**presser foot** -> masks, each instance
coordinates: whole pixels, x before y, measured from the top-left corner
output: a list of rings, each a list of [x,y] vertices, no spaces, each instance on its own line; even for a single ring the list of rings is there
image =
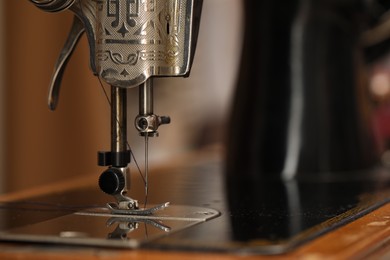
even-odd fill
[[[126,196],[126,191],[122,191],[121,193],[115,194],[113,195],[117,202],[108,203],[107,205],[112,204],[112,205],[116,205],[115,207],[122,210],[137,210],[139,209],[139,205],[138,201]]]
[[[162,210],[168,207],[170,203],[168,202],[154,206],[150,208],[142,208],[144,209],[136,208],[126,208],[120,207],[120,204],[111,202],[106,204],[107,207],[113,215],[128,215],[147,216],[151,215],[155,212],[159,210]]]
[[[126,192],[124,190],[123,192],[113,195],[117,202],[111,202],[106,204],[107,208],[111,213],[111,214],[118,215],[128,215],[147,216],[151,215],[156,211],[164,209],[168,207],[169,206],[169,202],[168,202],[154,206],[150,208],[139,208],[139,204],[138,201],[126,196]]]

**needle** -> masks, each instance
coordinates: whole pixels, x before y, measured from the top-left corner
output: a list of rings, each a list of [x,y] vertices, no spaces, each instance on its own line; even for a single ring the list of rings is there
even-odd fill
[[[144,208],[146,208],[148,197],[148,135],[146,132],[145,137],[145,170],[144,168],[145,174],[145,199]]]

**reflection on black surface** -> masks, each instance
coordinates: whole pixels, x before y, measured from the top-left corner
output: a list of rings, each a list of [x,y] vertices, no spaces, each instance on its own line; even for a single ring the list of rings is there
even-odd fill
[[[115,230],[108,234],[108,238],[111,239],[118,239],[127,240],[130,233],[138,229],[141,224],[146,225],[144,226],[149,225],[158,229],[165,232],[170,232],[171,228],[160,221],[145,219],[134,219],[127,217],[111,217],[107,222],[107,226],[115,226]],[[145,227],[146,233],[147,235],[147,230]]]
[[[249,242],[253,240],[266,244],[275,244],[285,243],[301,233],[323,223],[323,230],[315,230],[319,233],[322,233],[353,219],[385,202],[387,197],[379,192],[387,190],[378,188],[378,183],[385,184],[378,181],[325,182],[270,182],[236,181],[233,188],[229,191],[229,206],[231,214],[231,222],[234,240],[242,242]],[[343,214],[338,223],[325,222]],[[311,237],[318,235],[312,232]],[[347,212],[354,209],[353,214]]]
[[[67,214],[69,214],[76,211],[76,209],[72,209],[58,205],[37,202],[25,201],[21,201],[17,202],[8,202],[0,203],[0,231],[31,224],[37,223]]]
[[[159,234],[167,232],[147,222],[148,230],[142,222],[133,232],[128,233],[128,238],[137,237],[145,238],[147,232],[151,241],[141,246],[147,248],[161,248],[175,250],[197,250],[247,252],[271,254],[284,252],[323,233],[354,219],[388,201],[390,180],[388,170],[377,170],[361,176],[374,176],[370,178],[354,178],[327,180],[311,180],[291,182],[262,182],[240,178],[230,184],[228,194],[223,187],[224,178],[220,161],[205,161],[191,166],[169,169],[152,176],[149,197],[151,203],[157,204],[163,201],[170,201],[172,205],[189,205],[213,208],[221,212],[221,216],[206,222],[154,239]],[[84,188],[32,198],[29,205],[25,203],[19,203],[0,209],[0,213],[10,219],[2,224],[2,231],[17,227],[17,235],[27,230],[36,234],[59,234],[64,231],[71,231],[75,234],[85,234],[105,240],[110,233],[120,241],[124,225],[116,232],[119,223],[132,223],[124,219],[117,222],[109,222],[105,219],[87,216],[75,216],[69,213],[81,208],[101,206],[113,199],[98,190],[96,183],[92,183]],[[143,197],[143,186],[134,186],[131,196],[139,198]],[[167,221],[162,224],[167,227],[174,227],[176,223]],[[40,225],[34,224],[47,219],[52,219],[51,224],[44,222]],[[68,216],[58,218],[59,214]]]

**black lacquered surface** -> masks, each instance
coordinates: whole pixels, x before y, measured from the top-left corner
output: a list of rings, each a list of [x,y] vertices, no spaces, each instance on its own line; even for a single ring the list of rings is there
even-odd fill
[[[248,252],[263,254],[271,254],[282,253],[335,228],[351,221],[388,201],[389,172],[385,169],[372,170],[369,178],[354,172],[354,178],[344,179],[303,180],[295,182],[268,182],[258,183],[252,180],[243,180],[236,183],[237,189],[227,197],[221,163],[213,160],[204,160],[196,163],[190,163],[186,166],[174,167],[151,175],[149,201],[153,204],[169,201],[174,205],[188,205],[212,208],[221,211],[221,216],[211,220],[165,236],[142,243],[138,246],[149,248],[163,248],[171,250],[219,251]],[[27,230],[35,230],[33,235],[42,235],[42,241],[52,228],[57,233],[58,226],[52,223],[63,222],[58,216],[65,216],[82,208],[101,206],[113,199],[98,190],[97,183],[91,183],[89,187],[31,199],[23,203],[2,204],[0,213],[3,220],[1,230],[11,233],[23,234],[23,225]],[[79,225],[81,234],[101,234],[94,246],[119,246],[114,243],[104,243],[112,230],[102,221],[97,221],[92,216],[87,225]],[[133,187],[131,196],[143,199],[143,188],[138,178],[133,178]],[[40,234],[33,223],[48,223],[48,227]],[[52,241],[58,243],[66,243],[66,241]],[[107,234],[101,233],[107,229]],[[131,238],[131,232],[127,236]]]
[[[343,179],[333,179],[329,177],[322,179],[303,179],[299,181],[282,182],[274,181],[257,181],[250,178],[235,182],[234,191],[220,184],[225,183],[224,176],[218,163],[211,163],[204,167],[195,168],[190,171],[179,173],[178,184],[174,190],[181,191],[177,194],[190,192],[188,198],[177,196],[171,198],[179,203],[199,203],[222,211],[222,216],[203,224],[162,239],[157,240],[147,247],[163,247],[199,250],[251,252],[269,254],[285,252],[305,242],[355,219],[388,201],[389,172],[384,169],[376,169],[371,171],[344,173],[347,178]]]
[[[366,76],[368,65],[363,58],[365,50],[361,41],[362,35],[370,26],[370,8],[358,0],[346,1],[290,1],[281,7],[279,3],[271,0],[244,0],[245,27],[242,55],[228,132],[228,169],[233,176],[237,171],[243,170],[243,174],[272,179],[292,179],[300,175],[309,173],[315,175],[322,172],[339,172],[356,171],[369,168],[378,162],[382,147],[378,146],[382,140],[376,134],[372,124],[373,103],[368,93],[368,80]]]

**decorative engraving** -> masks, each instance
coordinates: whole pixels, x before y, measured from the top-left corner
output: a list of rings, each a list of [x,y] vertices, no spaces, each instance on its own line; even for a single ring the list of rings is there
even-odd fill
[[[124,70],[119,74],[125,77],[128,77],[126,76],[130,75],[127,71],[126,69],[122,69]]]
[[[128,65],[134,65],[137,63],[138,57],[139,56],[138,53],[133,54],[129,54],[126,59],[125,59],[121,53],[113,53],[110,51],[106,51],[111,59],[115,64]]]
[[[126,20],[128,25],[132,27],[136,26],[136,22],[135,18],[137,18],[139,14],[139,0],[127,0],[126,11]]]
[[[178,76],[186,73],[189,68],[190,41],[192,10],[194,0],[97,0],[96,53],[97,73],[109,83],[124,87],[131,87],[141,83],[151,76]]]
[[[164,61],[166,58],[166,53],[162,51],[143,51],[139,53],[139,59],[143,61]]]
[[[202,0],[30,0],[41,9],[53,12],[64,10],[68,8],[73,11],[84,25],[90,46],[91,68],[94,74],[101,77],[110,84],[122,87],[131,87],[141,84],[148,78],[154,76],[181,76],[187,74],[190,68],[193,45],[191,41],[192,33],[197,34],[197,28]]]
[[[129,32],[126,27],[124,23],[123,22],[122,26],[117,32],[121,34],[123,38],[124,38],[127,33],[129,33]],[[108,33],[108,35],[111,35],[108,30],[106,30]]]
[[[108,60],[107,59],[109,58],[109,56],[107,52],[103,52],[99,51],[96,54],[96,58],[99,62],[103,62]]]

